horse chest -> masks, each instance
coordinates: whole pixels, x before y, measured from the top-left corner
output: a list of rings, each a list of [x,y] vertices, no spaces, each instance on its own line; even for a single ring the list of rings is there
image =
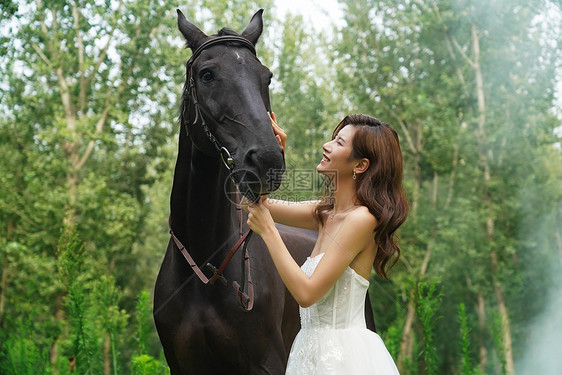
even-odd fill
[[[255,346],[255,335],[266,335],[255,314],[244,312],[237,305],[221,306],[208,305],[204,307],[200,306],[186,309],[182,322],[178,327],[174,347],[182,354],[178,356],[189,373],[206,374],[244,374],[253,364],[262,362],[269,355],[265,354],[271,348]]]

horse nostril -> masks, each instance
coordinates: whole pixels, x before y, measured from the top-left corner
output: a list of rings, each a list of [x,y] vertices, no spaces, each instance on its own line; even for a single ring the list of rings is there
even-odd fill
[[[254,167],[259,165],[259,160],[256,149],[249,149],[245,155],[246,163],[251,166],[255,166]]]
[[[274,169],[280,167],[278,164],[282,160],[283,154],[280,155],[277,150],[264,150],[257,148],[251,148],[246,152],[245,159],[245,163],[248,168],[254,169],[261,175],[266,172],[270,169]]]

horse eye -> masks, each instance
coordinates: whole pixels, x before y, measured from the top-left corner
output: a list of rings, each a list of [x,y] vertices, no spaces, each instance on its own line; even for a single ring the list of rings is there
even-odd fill
[[[206,83],[212,82],[214,79],[214,75],[209,70],[205,70],[201,72],[200,76],[203,82]]]

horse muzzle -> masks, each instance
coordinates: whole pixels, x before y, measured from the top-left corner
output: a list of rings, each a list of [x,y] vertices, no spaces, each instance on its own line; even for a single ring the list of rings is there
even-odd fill
[[[285,169],[285,162],[282,152],[277,150],[268,150],[250,149],[245,155],[243,165],[234,169],[231,175],[237,185],[240,192],[249,199],[253,201],[257,201],[261,195],[268,194],[276,190],[280,187]]]

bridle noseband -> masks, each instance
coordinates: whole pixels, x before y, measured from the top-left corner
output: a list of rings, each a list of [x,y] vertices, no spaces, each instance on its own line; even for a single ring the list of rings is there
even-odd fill
[[[191,100],[193,103],[195,111],[195,117],[192,124],[195,125],[200,117],[201,121],[201,126],[208,139],[209,139],[220,156],[223,163],[229,171],[232,171],[235,163],[228,149],[220,144],[220,143],[212,133],[208,127],[204,118],[201,114],[201,108],[199,105],[192,72],[192,66],[195,61],[201,54],[205,50],[215,45],[236,42],[249,49],[256,56],[255,46],[248,40],[240,36],[220,36],[207,41],[197,48],[186,64],[186,68],[188,83],[185,88],[183,95],[184,102]],[[183,121],[187,131],[188,129],[187,116],[185,116]]]
[[[253,285],[250,273],[250,260],[247,248],[250,239],[253,232],[249,230],[244,233],[242,231],[242,214],[240,204],[239,193],[238,191],[237,198],[236,208],[238,212],[240,229],[240,238],[224,259],[218,269],[210,263],[204,267],[212,272],[212,276],[209,279],[197,265],[186,248],[175,235],[171,227],[171,215],[169,221],[170,233],[175,244],[197,276],[203,284],[213,284],[217,279],[226,286],[227,280],[222,273],[231,259],[240,247],[243,247],[244,253],[242,260],[242,272],[245,276],[242,287],[235,280],[232,285],[240,299],[242,306],[246,311],[250,311],[253,307],[254,301],[254,292]],[[188,83],[186,86],[183,94],[184,106],[189,107],[188,101],[192,101],[195,111],[195,117],[192,124],[195,125],[200,118],[201,120],[201,126],[205,134],[212,144],[220,156],[223,163],[230,172],[233,170],[235,163],[228,149],[220,144],[208,127],[202,113],[197,96],[195,85],[191,69],[194,62],[204,50],[214,45],[236,42],[249,49],[256,55],[255,46],[248,40],[239,36],[222,36],[208,40],[198,47],[187,62],[186,67]],[[187,132],[189,135],[187,116],[184,116],[182,125],[185,126]],[[234,180],[231,173],[232,181],[238,190],[238,185]]]

